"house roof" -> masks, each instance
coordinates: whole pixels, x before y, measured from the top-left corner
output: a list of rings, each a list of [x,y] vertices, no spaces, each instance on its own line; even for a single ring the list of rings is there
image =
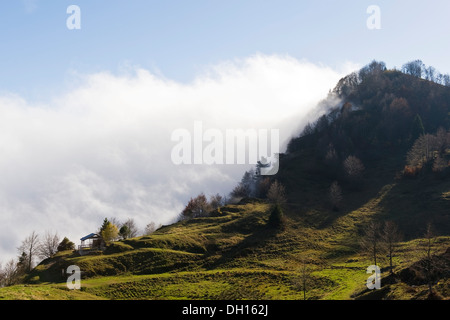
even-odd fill
[[[95,233],[92,233],[80,239],[82,241],[84,241],[88,239],[96,238],[100,238],[100,235],[99,235]]]

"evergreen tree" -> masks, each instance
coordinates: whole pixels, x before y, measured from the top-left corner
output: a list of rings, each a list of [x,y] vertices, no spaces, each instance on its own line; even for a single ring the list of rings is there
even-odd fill
[[[269,215],[268,225],[274,228],[280,228],[283,226],[284,222],[284,214],[282,209],[280,205],[278,203],[273,206],[270,216]]]
[[[18,273],[18,274],[22,275],[29,271],[30,267],[28,255],[24,252],[22,252],[22,253],[18,258],[17,266],[16,269]]]
[[[65,237],[58,246],[57,249],[59,251],[74,250],[75,248],[75,244],[66,237]]]
[[[110,223],[108,219],[106,218],[105,218],[101,227],[100,228],[99,232],[100,234],[107,228]]]
[[[414,119],[413,122],[411,136],[411,140],[414,141],[418,139],[421,136],[425,134],[425,131],[422,120],[419,114],[417,114]]]
[[[119,232],[120,236],[124,239],[127,239],[129,236],[129,228],[125,225],[124,225],[120,228]]]

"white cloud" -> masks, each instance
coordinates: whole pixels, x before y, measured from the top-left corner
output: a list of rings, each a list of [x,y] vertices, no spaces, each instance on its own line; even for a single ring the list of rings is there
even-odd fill
[[[208,195],[218,193],[227,194],[241,177],[246,166],[174,166],[171,161],[171,133],[178,128],[193,129],[194,120],[202,120],[205,128],[215,128],[221,130],[243,128],[280,129],[281,139],[286,141],[297,128],[301,120],[343,75],[353,70],[353,65],[347,65],[338,71],[285,56],[256,55],[245,59],[227,62],[208,68],[191,83],[183,84],[152,74],[146,70],[138,69],[117,76],[107,72],[83,76],[78,81],[79,85],[45,104],[37,105],[15,96],[0,96],[0,213],[0,262],[16,254],[15,249],[32,230],[43,233],[47,230],[53,230],[77,243],[79,238],[97,229],[105,216],[119,219],[134,218],[142,229],[151,221],[164,224],[172,221],[189,198],[203,191]]]

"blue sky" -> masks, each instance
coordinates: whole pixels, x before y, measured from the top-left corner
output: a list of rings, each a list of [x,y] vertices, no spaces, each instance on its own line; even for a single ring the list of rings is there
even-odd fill
[[[450,26],[447,16],[450,11],[450,3],[446,1],[313,1],[286,0],[208,1],[204,0],[186,1],[113,0],[109,1],[89,0],[59,1],[37,0],[3,0],[0,5],[0,37],[1,41],[0,64],[0,92],[14,92],[30,98],[42,99],[70,84],[72,72],[89,73],[107,70],[118,73],[126,65],[140,66],[174,80],[186,82],[192,80],[207,66],[226,60],[246,57],[256,53],[271,54],[288,54],[293,57],[334,67],[348,61],[362,65],[373,59],[385,61],[389,67],[400,66],[405,62],[417,58],[445,73],[450,72],[450,63],[448,59]],[[65,23],[68,16],[65,9],[72,4],[77,4],[81,9],[82,30],[68,30]],[[381,8],[382,30],[370,30],[366,29],[367,7],[373,3]]]

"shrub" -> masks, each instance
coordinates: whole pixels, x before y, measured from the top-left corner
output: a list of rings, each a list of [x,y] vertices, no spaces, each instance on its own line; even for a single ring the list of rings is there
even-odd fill
[[[274,205],[271,211],[271,213],[269,217],[268,224],[271,227],[275,228],[279,228],[283,226],[284,224],[284,214],[282,209],[280,205],[278,203]]]
[[[129,245],[122,242],[115,242],[110,244],[109,244],[106,250],[105,249],[105,254],[108,254],[119,253],[133,250],[133,247]]]
[[[75,248],[75,244],[72,242],[66,237],[65,237],[58,246],[57,249],[58,252],[63,251],[70,250],[74,250]]]
[[[182,211],[180,216],[182,220],[184,219],[188,219],[207,216],[210,211],[212,211],[212,208],[206,197],[203,193],[202,193],[195,198],[191,198],[184,210]]]
[[[410,166],[406,165],[403,171],[403,176],[406,177],[414,177],[418,175],[421,169],[421,166]]]

